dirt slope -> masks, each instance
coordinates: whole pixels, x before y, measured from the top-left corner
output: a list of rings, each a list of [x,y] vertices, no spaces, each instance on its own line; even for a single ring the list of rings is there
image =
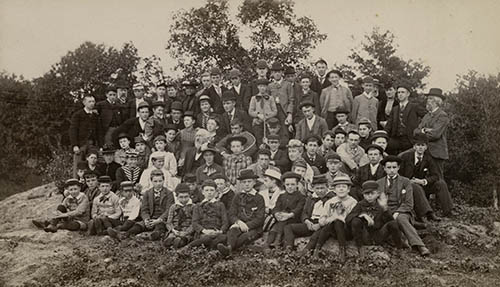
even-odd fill
[[[336,245],[330,242],[329,251],[322,259],[301,257],[296,254],[283,254],[279,252],[263,255],[255,247],[243,250],[230,259],[223,259],[215,252],[208,252],[202,249],[180,254],[163,249],[159,244],[138,239],[118,242],[102,237],[86,237],[81,234],[62,231],[52,234],[35,229],[30,223],[32,219],[49,216],[61,199],[58,195],[46,196],[55,189],[51,184],[12,196],[0,202],[0,286],[211,286],[325,286],[341,284],[347,286],[498,286],[500,281],[500,217],[498,212],[487,209],[460,206],[456,218],[435,224],[422,233],[424,240],[434,253],[430,258],[422,258],[410,251],[398,252],[389,248],[373,247],[367,260],[361,262],[355,259],[355,248],[348,249],[351,256],[346,264],[339,264],[335,258]]]

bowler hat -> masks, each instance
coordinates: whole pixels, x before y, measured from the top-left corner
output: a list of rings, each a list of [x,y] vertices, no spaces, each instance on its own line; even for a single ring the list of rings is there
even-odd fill
[[[189,116],[193,118],[194,120],[195,116],[194,118],[194,112],[189,110],[183,113],[185,114],[183,115],[184,117]]]
[[[209,186],[215,188],[216,190],[217,186],[213,179],[205,179],[202,184],[201,187],[204,188],[205,186]]]
[[[433,96],[441,98],[443,101],[445,98],[445,97],[442,90],[438,88],[431,88],[427,94],[424,95],[429,96]]]
[[[313,185],[323,184],[327,184],[328,182],[328,181],[325,175],[316,175],[318,176],[314,176],[312,182]]]
[[[267,69],[268,67],[268,66],[265,60],[259,60],[258,62],[257,60],[256,67],[258,69]]]
[[[183,110],[182,103],[178,101],[173,101],[175,102],[172,102],[170,109],[173,110],[177,110],[181,111]]]
[[[286,66],[284,70],[284,74],[287,75],[291,75],[296,73],[296,72],[293,66]]]
[[[304,101],[303,101],[299,104],[299,108],[300,110],[304,107],[314,107],[314,105],[312,101],[306,100]]]
[[[101,176],[98,178],[98,182],[101,183],[111,183],[112,181],[110,177],[111,176]]]
[[[400,157],[393,155],[388,155],[382,159],[381,164],[384,165],[388,162],[397,162],[399,166],[402,162],[402,159]]]
[[[362,185],[362,193],[366,193],[370,192],[374,190],[378,190],[379,186],[377,182],[372,180],[367,180],[369,181],[365,181]]]
[[[117,138],[119,140],[123,138],[125,138],[129,139],[130,142],[131,140],[131,138],[128,133],[122,132],[120,133],[119,134]]]
[[[241,72],[238,69],[234,68],[231,71],[230,69],[229,76],[230,79],[235,78],[239,78],[241,76]]]
[[[414,136],[412,140],[413,144],[428,144],[428,139],[426,135],[422,134],[418,134]]]
[[[274,62],[271,66],[271,71],[282,71],[284,69],[282,65],[280,65],[282,64],[278,62]]]
[[[255,179],[259,177],[253,173],[255,172],[251,169],[244,169],[239,172],[238,180]]]
[[[196,182],[196,175],[192,173],[188,173],[184,175],[184,182]]]
[[[105,144],[103,147],[102,153],[105,154],[111,154],[115,153],[116,150],[115,149],[113,145],[111,144]]]
[[[285,179],[290,178],[294,178],[298,180],[302,179],[301,178],[301,175],[300,175],[296,173],[291,171],[288,171],[284,173],[281,177],[281,181],[285,181]]]
[[[237,97],[236,93],[230,90],[226,90],[228,91],[224,91],[221,98],[222,102],[229,101],[235,101]]]
[[[66,180],[64,184],[64,188],[66,188],[70,186],[76,185],[80,187],[81,187],[81,183],[76,179],[73,178],[71,179]]]
[[[210,75],[221,75],[221,70],[217,67],[215,67],[210,70]]]
[[[371,144],[366,147],[366,152],[367,152],[371,149],[375,149],[379,151],[381,155],[383,155],[384,151],[382,147],[378,145],[375,144]]]
[[[175,191],[175,193],[186,193],[190,192],[189,186],[185,183],[180,183],[176,186]]]
[[[267,85],[269,84],[269,80],[268,80],[264,78],[265,79],[258,79],[255,81],[256,85]]]
[[[330,152],[325,155],[325,160],[327,163],[330,159],[331,160],[339,162],[341,161],[341,157],[335,152]]]
[[[374,84],[375,82],[373,78],[374,77],[368,76],[367,76],[363,78],[363,84]]]
[[[405,83],[398,83],[396,89],[403,88],[409,92],[411,92],[411,88],[410,85],[409,85]]]
[[[134,188],[134,183],[131,181],[124,181],[120,183],[120,189],[123,190],[126,188]]]

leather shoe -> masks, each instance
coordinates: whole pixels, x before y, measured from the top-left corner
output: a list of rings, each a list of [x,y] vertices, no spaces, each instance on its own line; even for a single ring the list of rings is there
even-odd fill
[[[416,229],[426,229],[427,226],[426,225],[424,222],[415,221],[414,220],[413,225]]]
[[[427,214],[427,219],[433,221],[440,222],[441,220],[442,219],[438,217],[432,212],[431,212]]]
[[[424,246],[418,246],[418,250],[421,256],[427,256],[431,254],[431,253],[428,248],[427,248]]]
[[[42,229],[43,229],[49,225],[47,221],[44,221],[32,220],[33,226],[34,224],[37,228]]]
[[[221,243],[220,243],[218,244],[217,245],[217,250],[225,257],[229,256],[231,253],[231,248],[226,246]]]

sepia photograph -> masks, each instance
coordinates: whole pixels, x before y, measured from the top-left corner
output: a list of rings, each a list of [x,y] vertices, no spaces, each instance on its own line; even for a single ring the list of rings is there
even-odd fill
[[[347,286],[500,286],[500,57],[500,2],[496,0],[144,0],[0,0],[0,287],[64,287],[245,286],[276,287]]]

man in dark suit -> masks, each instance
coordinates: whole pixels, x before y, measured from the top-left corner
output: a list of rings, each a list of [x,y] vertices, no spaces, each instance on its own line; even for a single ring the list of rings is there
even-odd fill
[[[102,138],[101,141],[106,144],[112,144],[112,135],[114,131],[120,124],[120,117],[121,119],[120,110],[118,104],[116,103],[117,99],[116,89],[113,87],[108,87],[106,94],[106,100],[101,101],[96,104],[96,107],[100,118],[100,122],[101,126],[100,129]]]
[[[249,97],[251,98],[253,96],[258,94],[259,92],[257,85],[257,81],[260,79],[268,79],[268,71],[269,71],[267,63],[263,60],[258,60],[260,61],[257,61],[255,70],[257,75],[257,77],[250,82],[250,93]],[[245,110],[248,111],[248,110],[249,109]]]
[[[414,131],[415,135],[420,134],[424,134],[429,141],[428,148],[431,155],[435,161],[438,168],[440,179],[444,179],[443,172],[443,162],[449,158],[448,154],[447,137],[446,139],[447,128],[450,122],[448,115],[441,108],[444,100],[444,96],[442,90],[437,88],[431,88],[427,96],[426,108],[429,112],[424,117],[418,126]]]
[[[319,147],[323,143],[320,137],[316,135],[311,135],[306,138],[304,142],[305,146],[305,151],[306,151],[303,155],[304,160],[311,166],[315,166],[319,171],[321,175],[327,171],[326,163],[324,157],[318,155],[317,151]]]
[[[311,85],[311,89],[317,93],[319,95],[321,95],[322,89],[323,89],[331,85],[329,81],[326,77],[328,66],[327,62],[323,59],[319,59],[315,64],[315,66],[317,74],[316,76],[312,78]]]
[[[280,149],[280,145],[281,137],[275,134],[267,135],[267,144],[271,152],[270,160],[270,164],[279,168],[282,173],[286,172],[291,170],[291,164],[286,150]]]
[[[229,78],[231,82],[232,86],[229,90],[235,93],[235,107],[247,113],[248,113],[250,100],[252,95],[250,85],[245,84],[241,82],[241,72],[237,69],[232,69],[229,73]],[[224,91],[223,94],[224,97]]]
[[[151,104],[150,100],[145,98],[145,90],[143,85],[139,83],[137,83],[133,85],[133,87],[134,99],[130,100],[128,103],[128,110],[129,119],[132,119],[138,117],[137,113],[139,108],[139,105],[144,102],[145,102],[149,105]]]
[[[145,134],[145,128],[146,122],[149,117],[149,105],[146,101],[139,104],[138,111],[138,117],[131,118],[126,121],[115,130],[113,134],[113,141],[115,144],[115,146],[119,146],[117,140],[117,138],[120,133],[124,133],[128,134],[129,138],[133,139],[137,136],[140,136],[144,138]]]
[[[434,160],[430,154],[426,152],[428,145],[428,138],[424,135],[421,134],[414,137],[414,143],[413,150],[404,153],[400,156],[403,160],[400,173],[412,181],[414,190],[423,190],[428,195],[432,193],[435,193],[444,216],[449,216],[453,207],[452,199],[445,181],[439,178],[439,172]]]
[[[182,106],[184,114],[187,111],[192,111],[196,116],[199,112],[199,104],[195,95],[198,84],[195,80],[190,80],[192,81],[184,81],[182,82],[182,86],[184,90],[184,94],[185,94],[182,98]]]
[[[166,125],[171,124],[175,125],[177,130],[181,130],[185,128],[182,118],[183,112],[183,107],[181,102],[177,101],[176,101],[171,104],[170,109],[170,117],[167,118],[166,123]]]
[[[91,95],[84,95],[83,102],[84,107],[75,112],[72,116],[69,132],[71,146],[73,147],[74,159],[73,173],[76,177],[76,167],[78,162],[82,161],[82,154],[84,155],[88,146],[101,146],[100,140],[100,127],[99,118],[96,110],[94,110],[95,104],[95,98]]]
[[[251,122],[249,117],[247,113],[239,108],[237,108],[238,103],[237,102],[238,97],[232,88],[231,90],[225,91],[222,96],[222,102],[224,110],[224,113],[221,114],[221,125],[220,129],[222,137],[227,135],[227,134],[231,133],[231,122],[236,118],[240,120],[243,125],[245,130],[251,130]]]
[[[390,154],[396,155],[412,147],[413,132],[418,125],[421,117],[425,116],[425,110],[415,103],[410,103],[408,99],[410,95],[410,89],[408,86],[400,85],[397,89],[397,94],[399,102],[399,105],[393,108],[385,128],[389,136],[387,151]]]
[[[311,89],[311,79],[313,78],[309,73],[304,73],[299,76],[300,83],[295,90],[295,103],[301,103],[307,101],[313,102],[314,106],[315,114],[320,116],[321,110],[319,99],[319,94]],[[302,111],[297,107],[294,113],[294,123],[298,123],[302,119],[304,118]]]
[[[357,171],[355,176],[353,180],[353,187],[351,188],[350,195],[360,202],[363,198],[362,191],[362,184],[367,181],[370,180],[376,181],[382,178],[386,175],[383,166],[379,163],[383,158],[383,148],[377,145],[373,144],[367,147],[366,151],[369,161],[369,163],[360,167]]]
[[[216,67],[211,69],[210,74],[212,82],[212,87],[208,88],[206,92],[210,97],[212,101],[212,107],[215,113],[219,114],[223,113],[224,109],[223,111],[222,103],[221,99],[223,92],[227,90],[227,88],[223,86],[221,82],[222,78],[222,74],[220,69]]]

